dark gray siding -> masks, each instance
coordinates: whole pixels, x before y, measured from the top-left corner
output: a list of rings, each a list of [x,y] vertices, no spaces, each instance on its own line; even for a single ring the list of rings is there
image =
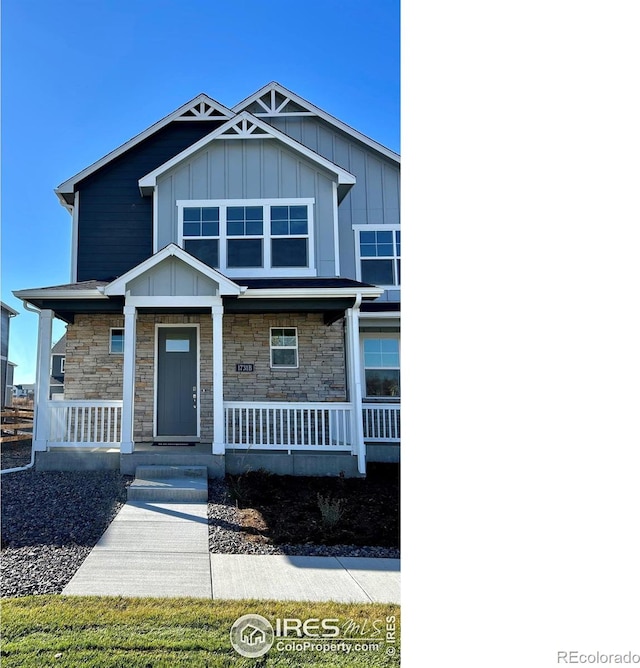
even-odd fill
[[[64,373],[61,371],[62,361],[65,357],[65,355],[52,354],[52,363],[51,376],[57,380],[62,382],[64,379]]]
[[[2,308],[1,312],[0,329],[0,335],[1,339],[0,346],[0,356],[7,358],[8,356],[9,327],[9,313]]]
[[[79,183],[80,201],[78,227],[78,264],[77,281],[92,280],[110,280],[121,275],[152,255],[152,197],[141,197],[138,185],[139,179],[219,126],[219,121],[202,121],[198,122],[173,122],[131,149]]]

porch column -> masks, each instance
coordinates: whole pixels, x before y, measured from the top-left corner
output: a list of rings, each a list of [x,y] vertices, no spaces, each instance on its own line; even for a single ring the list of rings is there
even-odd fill
[[[364,434],[362,420],[362,407],[361,366],[359,338],[359,314],[360,298],[358,298],[352,308],[347,309],[347,345],[349,357],[349,375],[353,416],[352,429],[352,448],[357,456],[359,473],[366,474],[366,449],[364,441]]]
[[[44,309],[39,312],[38,333],[38,342],[36,376],[35,410],[35,431],[33,445],[34,451],[46,451],[50,432],[50,413],[49,404],[50,382],[50,366],[52,339],[53,310]]]
[[[223,387],[223,334],[222,330],[223,322],[223,306],[220,304],[211,306],[213,325],[213,433],[212,453],[218,455],[225,455],[225,427]]]
[[[136,335],[136,325],[137,311],[136,307],[124,305],[124,344],[123,375],[123,402],[121,424],[121,453],[128,454],[133,453],[134,448],[133,437],[133,419],[134,413],[135,379]]]

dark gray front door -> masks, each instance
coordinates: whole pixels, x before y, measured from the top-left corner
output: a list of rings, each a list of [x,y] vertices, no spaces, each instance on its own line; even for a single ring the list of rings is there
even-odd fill
[[[196,437],[198,431],[197,418],[197,402],[198,398],[197,375],[197,331],[195,327],[159,327],[158,332],[157,405],[157,436]]]

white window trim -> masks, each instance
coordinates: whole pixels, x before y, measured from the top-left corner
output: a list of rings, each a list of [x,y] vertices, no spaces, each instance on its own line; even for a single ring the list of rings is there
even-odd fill
[[[269,334],[270,364],[270,368],[274,370],[297,369],[299,368],[299,345],[298,328],[290,326],[275,326],[270,327]],[[295,346],[273,346],[272,343],[273,330],[284,330],[287,329],[293,329],[295,333],[296,342]],[[296,353],[296,362],[295,366],[275,365],[273,363],[273,356],[272,354],[274,350],[284,350],[295,349]]]
[[[393,339],[398,341],[398,345],[399,367],[384,367],[391,369],[397,369],[401,371],[401,338],[399,333],[395,332],[361,332],[360,337],[361,380],[363,391],[363,400],[369,402],[391,402],[400,401],[402,392],[400,387],[400,393],[397,397],[389,396],[371,396],[366,394],[366,372],[367,368],[381,368],[379,367],[366,367],[365,361],[364,344],[365,340],[370,339]]]
[[[394,232],[394,257],[380,258],[378,259],[390,259],[394,261],[394,275],[395,273],[395,261],[401,259],[401,255],[397,256],[395,253],[395,232],[400,231],[400,224],[377,225],[370,224],[357,224],[352,226],[354,233],[354,244],[356,260],[356,280],[362,281],[361,261],[363,259],[360,254],[360,231],[389,231]],[[388,285],[380,285],[376,286],[389,290],[401,290],[401,284],[392,284]],[[377,259],[375,258],[363,258],[366,259]]]
[[[189,207],[220,207],[219,226],[219,266],[217,270],[229,277],[304,277],[317,275],[315,259],[314,224],[314,198],[272,198],[270,199],[226,199],[206,200],[202,199],[184,200],[177,200],[178,215],[177,219],[178,231],[177,237],[179,246],[184,249],[185,245],[185,239],[201,239],[204,237],[183,237],[183,209]],[[259,236],[252,235],[240,237],[226,235],[226,208],[232,206],[261,206],[266,209],[272,206],[307,206],[308,214],[308,233],[306,237],[308,241],[308,267],[271,267],[271,238],[284,238],[279,235],[271,236],[270,225],[270,217],[267,210],[264,210],[263,220],[263,235]],[[227,267],[227,247],[226,243],[228,238],[233,239],[263,239],[263,267]]]
[[[65,357],[63,356],[61,356],[60,365],[60,373],[63,374],[65,373]]]
[[[124,355],[124,327],[111,327],[109,335],[109,354],[116,355]],[[122,331],[123,339],[123,352],[114,351],[112,350],[113,334],[116,330]]]

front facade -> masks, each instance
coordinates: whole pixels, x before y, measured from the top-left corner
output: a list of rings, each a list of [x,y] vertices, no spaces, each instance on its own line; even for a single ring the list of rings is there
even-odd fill
[[[71,214],[73,234],[71,281],[66,285],[16,291],[15,295],[40,310],[38,383],[35,432],[36,466],[53,468],[75,462],[84,467],[119,466],[124,473],[145,457],[206,457],[211,475],[259,467],[286,473],[365,475],[367,461],[399,461],[400,437],[400,191],[399,156],[274,82],[230,109],[202,94],[58,187],[56,194]],[[64,400],[51,401],[49,355],[53,317],[65,321]]]

